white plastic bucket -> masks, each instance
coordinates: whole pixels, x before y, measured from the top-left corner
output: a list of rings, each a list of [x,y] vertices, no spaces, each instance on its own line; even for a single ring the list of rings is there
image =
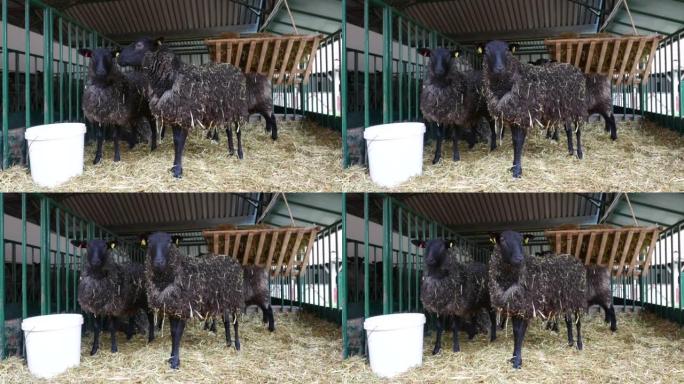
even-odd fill
[[[363,323],[367,334],[368,348],[371,368],[377,376],[389,378],[404,372],[411,368],[422,364],[423,346],[423,329],[426,319],[423,313],[404,313],[370,317]]]
[[[28,367],[30,372],[34,375],[41,378],[50,378],[80,364],[81,336],[81,327],[84,318],[79,314],[59,314],[31,317],[23,320],[22,327],[25,337]]]
[[[369,127],[364,130],[364,139],[366,140],[370,174],[372,181],[383,187],[394,187],[414,176],[422,174],[423,158],[423,136],[426,130],[424,123],[395,123]]]
[[[82,174],[84,163],[84,136],[87,128],[81,123],[59,123],[32,127],[27,129],[25,135],[28,147],[31,173],[33,181],[40,186],[52,188],[66,181],[72,177]]]

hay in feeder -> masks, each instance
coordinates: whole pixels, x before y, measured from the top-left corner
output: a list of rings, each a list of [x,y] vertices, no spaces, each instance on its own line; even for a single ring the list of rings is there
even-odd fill
[[[83,340],[81,365],[57,377],[52,381],[64,383],[103,382],[241,382],[276,383],[329,382],[366,383],[509,382],[557,383],[560,377],[567,381],[604,382],[678,382],[684,375],[681,357],[684,352],[684,333],[680,326],[648,314],[623,313],[618,309],[619,330],[613,335],[598,314],[585,319],[582,327],[585,343],[583,352],[567,346],[565,332],[555,333],[545,330],[542,320],[530,323],[524,345],[524,362],[521,370],[511,369],[509,361],[513,347],[512,328],[510,324],[499,333],[499,338],[492,344],[482,335],[477,335],[474,341],[461,341],[461,353],[451,353],[448,348],[434,357],[430,354],[435,332],[425,338],[423,365],[391,380],[383,380],[376,377],[363,357],[356,356],[345,360],[341,358],[341,334],[338,326],[305,313],[281,313],[276,309],[277,330],[269,334],[258,315],[245,316],[240,323],[242,346],[240,353],[226,347],[222,328],[215,334],[202,330],[203,324],[198,321],[188,323],[182,341],[180,371],[171,370],[166,362],[171,344],[168,328],[164,328],[160,338],[148,345],[145,338],[137,335],[130,341],[121,341],[116,355],[104,349],[91,358],[87,347],[93,333]],[[0,379],[10,383],[45,382],[31,377],[23,360],[13,357],[0,362]],[[451,333],[446,331],[443,341],[448,346],[451,342]],[[102,336],[103,343],[108,343],[109,334],[105,332]]]

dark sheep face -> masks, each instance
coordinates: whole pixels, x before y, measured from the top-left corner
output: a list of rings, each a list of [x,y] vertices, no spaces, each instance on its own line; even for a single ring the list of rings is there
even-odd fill
[[[450,71],[455,58],[459,56],[460,52],[459,50],[450,50],[443,48],[438,48],[431,50],[427,48],[419,48],[418,53],[425,57],[429,57],[429,66],[432,73],[435,77],[440,78],[445,77]]]
[[[495,40],[486,44],[484,51],[484,60],[487,62],[489,70],[496,74],[502,74],[506,70],[510,56],[509,51],[515,51],[515,46],[510,47],[506,42]]]
[[[116,242],[113,241],[107,242],[101,239],[95,239],[90,241],[79,241],[75,240],[71,243],[80,248],[86,248],[87,250],[86,261],[89,266],[94,269],[98,269],[105,265],[108,257],[108,250],[116,247]]]
[[[162,232],[155,232],[149,236],[145,242],[147,249],[147,253],[153,269],[160,272],[165,270],[168,265],[169,251],[172,244],[172,237],[168,233]]]
[[[123,48],[118,59],[119,65],[124,66],[142,66],[144,56],[148,52],[153,52],[158,50],[163,43],[163,38],[154,39],[147,37],[143,37]]]
[[[84,49],[79,49],[79,53],[86,58],[90,58],[89,71],[89,76],[94,82],[103,83],[107,82],[114,66],[114,60],[119,53],[119,50],[111,50],[107,48],[98,48],[93,50],[82,48]]]
[[[508,230],[501,233],[494,233],[489,236],[494,245],[499,247],[502,257],[505,262],[515,266],[521,265],[524,261],[525,256],[524,245],[528,243],[534,236],[532,235],[524,235],[518,232]]]
[[[423,259],[425,264],[430,267],[438,267],[442,265],[446,257],[446,251],[452,247],[453,243],[452,241],[440,239],[433,239],[426,242],[422,240],[412,240],[412,243],[417,246],[425,249]]]

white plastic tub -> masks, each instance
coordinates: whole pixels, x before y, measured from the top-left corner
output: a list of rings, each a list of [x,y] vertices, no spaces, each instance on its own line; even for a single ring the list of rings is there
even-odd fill
[[[366,140],[370,175],[373,182],[384,187],[394,187],[414,176],[422,174],[423,158],[423,136],[426,130],[424,123],[396,123],[367,127],[364,132],[364,139]]]
[[[51,188],[63,183],[72,177],[82,174],[84,162],[84,136],[87,128],[81,123],[59,123],[32,127],[26,130],[25,136],[27,141],[32,179],[38,185]]]
[[[426,319],[423,313],[404,313],[371,317],[364,322],[364,328],[367,333],[367,337],[371,369],[379,376],[389,378],[404,372],[411,368],[422,364],[423,344],[423,329]]]
[[[81,327],[84,318],[79,314],[58,314],[32,317],[23,320],[21,328],[24,332],[26,347],[28,367],[30,372],[34,375],[41,378],[50,378],[80,364],[81,334]]]

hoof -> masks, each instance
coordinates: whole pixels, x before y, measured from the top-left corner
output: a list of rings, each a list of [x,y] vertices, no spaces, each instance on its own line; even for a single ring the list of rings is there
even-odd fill
[[[569,341],[568,343],[568,347],[574,347],[574,341]]]
[[[117,353],[118,351],[118,347],[112,347],[111,350],[112,353]]]
[[[583,351],[583,344],[582,342],[578,342],[577,345],[577,349],[581,351],[582,349]]]
[[[133,335],[134,334],[129,334],[131,335],[126,335],[126,340],[129,341],[132,339]]]
[[[514,357],[510,359],[511,364],[512,362],[512,367],[515,369],[520,369],[522,365],[522,359],[515,357]]]
[[[490,342],[494,342],[495,341],[497,337],[495,336],[493,336],[490,338]]]
[[[520,166],[514,166],[509,170],[511,171],[514,178],[521,178],[522,176],[522,167]]]
[[[238,152],[238,159],[242,160],[244,159],[244,155],[243,152],[239,151]]]
[[[435,165],[439,163],[440,159],[438,158],[434,159],[433,158],[432,164]]]
[[[148,336],[148,343],[149,343],[153,342],[155,338],[154,336],[150,336],[149,338]]]
[[[580,160],[584,159],[583,158],[583,152],[578,152],[577,154],[577,158]]]
[[[240,351],[240,341],[236,340],[235,345],[235,349],[238,351]]]
[[[453,162],[459,162],[460,160],[460,156],[453,156],[452,159]]]
[[[452,353],[453,352],[455,353],[460,352],[460,347],[453,347],[452,349]]]
[[[228,156],[231,157],[236,153],[232,150],[229,150],[228,152]]]
[[[432,352],[432,355],[436,355],[440,352],[441,348],[437,347],[435,347]]]
[[[174,369],[178,369],[180,365],[180,359],[177,357],[170,357],[168,361],[171,368]]]
[[[98,350],[98,348],[92,348],[91,353],[90,351],[90,356],[92,356],[96,354]]]
[[[183,172],[182,167],[178,166],[173,166],[171,169],[171,171],[174,177],[177,178],[182,178],[182,174]]]
[[[101,158],[95,158],[93,162],[93,165],[97,165],[97,164],[101,163]]]

